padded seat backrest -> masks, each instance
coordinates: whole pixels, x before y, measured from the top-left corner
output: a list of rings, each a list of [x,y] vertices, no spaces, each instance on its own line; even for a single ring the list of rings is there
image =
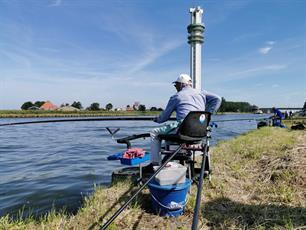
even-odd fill
[[[180,135],[192,137],[196,138],[205,137],[207,134],[207,127],[210,121],[211,117],[211,113],[203,111],[190,111],[183,121],[178,130],[177,134]]]

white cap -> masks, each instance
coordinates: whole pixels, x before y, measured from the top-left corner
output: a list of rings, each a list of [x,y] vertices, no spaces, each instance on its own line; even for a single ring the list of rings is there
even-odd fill
[[[192,81],[189,75],[187,74],[180,74],[180,75],[177,79],[177,80],[172,83],[180,82],[178,83],[191,84],[192,82]]]

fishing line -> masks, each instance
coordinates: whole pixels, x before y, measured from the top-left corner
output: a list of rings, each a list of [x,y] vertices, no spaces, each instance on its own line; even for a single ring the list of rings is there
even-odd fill
[[[115,117],[108,117],[92,118],[88,118],[68,119],[44,120],[32,121],[16,122],[0,124],[0,126],[6,126],[23,125],[32,124],[53,123],[74,122],[95,121],[153,121],[155,117],[156,116],[117,116]],[[213,121],[215,122],[220,122],[241,121],[258,121],[268,119],[268,117],[264,118],[248,118],[236,119],[218,120]],[[175,117],[172,117],[168,120],[176,120]]]
[[[67,119],[60,119],[44,120],[32,121],[16,122],[0,124],[0,126],[20,125],[29,124],[51,123],[73,122],[92,121],[117,121],[124,120],[122,121],[137,120],[152,120],[155,118],[152,116],[117,116],[115,117],[107,117],[91,118],[87,118]]]

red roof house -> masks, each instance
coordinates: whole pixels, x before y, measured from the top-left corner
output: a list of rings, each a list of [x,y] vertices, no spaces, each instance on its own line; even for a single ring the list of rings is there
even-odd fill
[[[49,101],[46,101],[42,106],[41,104],[40,109],[43,110],[54,110],[58,108],[58,107]]]

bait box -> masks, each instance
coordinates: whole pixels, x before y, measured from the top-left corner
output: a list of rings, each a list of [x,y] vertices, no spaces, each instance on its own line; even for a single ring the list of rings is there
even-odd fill
[[[145,151],[145,155],[142,157],[138,157],[132,158],[130,159],[121,157],[120,160],[121,164],[128,165],[136,165],[147,161],[150,160],[150,153],[146,152]]]

